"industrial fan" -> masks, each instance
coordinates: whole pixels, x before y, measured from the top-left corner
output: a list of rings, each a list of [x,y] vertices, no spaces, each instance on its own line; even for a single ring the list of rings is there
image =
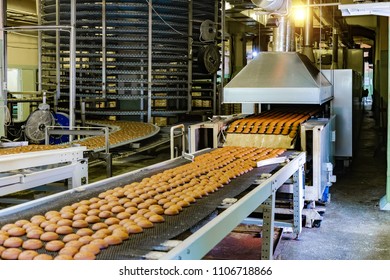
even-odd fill
[[[25,125],[24,130],[25,135],[29,140],[29,142],[36,143],[43,143],[45,139],[45,130],[47,126],[58,126],[59,128],[63,128],[69,126],[69,118],[67,114],[58,112],[59,113],[55,113],[50,110],[50,105],[43,103],[39,105],[37,110],[30,114]],[[49,144],[59,144],[64,143],[69,141],[69,137],[66,135],[58,136],[52,135],[49,139]]]
[[[55,126],[58,128],[64,129],[68,129],[69,125],[69,115],[65,113],[61,112],[56,112],[58,113],[54,113],[55,122]],[[69,136],[67,135],[51,135],[49,139],[49,144],[60,144],[69,142]]]
[[[56,123],[53,115],[48,104],[43,103],[38,105],[38,109],[31,113],[27,120],[26,124],[24,129],[25,135],[31,142],[36,143],[41,143],[45,138],[45,128],[48,126],[52,126]]]

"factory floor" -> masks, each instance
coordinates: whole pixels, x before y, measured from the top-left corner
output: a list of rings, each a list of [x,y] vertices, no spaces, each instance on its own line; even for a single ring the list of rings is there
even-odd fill
[[[293,239],[291,234],[287,233],[280,241],[278,253],[274,258],[286,260],[390,260],[390,211],[379,210],[379,199],[385,195],[386,189],[386,150],[380,136],[381,134],[376,127],[371,112],[366,112],[364,116],[360,138],[360,142],[351,165],[337,174],[337,181],[331,188],[331,201],[327,205],[320,228],[304,228],[298,240]]]

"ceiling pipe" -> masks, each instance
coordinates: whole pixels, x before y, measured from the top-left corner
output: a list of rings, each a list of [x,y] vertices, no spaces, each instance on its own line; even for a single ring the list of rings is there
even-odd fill
[[[266,0],[251,0],[253,4],[259,7],[263,10],[267,12],[273,12],[281,10],[285,6],[286,2],[285,0],[270,0],[272,1]]]
[[[289,17],[287,23],[287,30],[286,47],[286,51],[296,52],[295,43],[295,24],[293,20]]]
[[[273,29],[273,51],[282,52],[287,50],[287,41],[287,18],[284,16],[280,17],[279,18],[279,26]]]
[[[259,7],[262,10],[270,15],[274,16],[273,18],[269,18],[269,22],[272,21],[276,25],[273,30],[273,45],[272,50],[278,52],[284,52],[291,51],[291,46],[295,45],[291,41],[291,37],[295,33],[291,31],[292,25],[289,18],[289,13],[291,9],[291,0],[252,0],[252,3]]]
[[[332,67],[333,69],[337,69],[338,67],[338,45],[339,37],[336,29],[334,28],[333,32],[332,45]]]
[[[312,7],[309,5],[313,4],[310,2],[313,0],[307,0],[307,4],[306,11],[305,15],[306,15],[305,19],[304,32],[304,43],[302,53],[306,55],[310,60],[313,64],[315,61],[313,50],[313,16]]]

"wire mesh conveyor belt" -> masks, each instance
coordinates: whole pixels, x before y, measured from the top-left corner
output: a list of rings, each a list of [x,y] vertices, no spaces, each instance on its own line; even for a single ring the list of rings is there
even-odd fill
[[[230,126],[227,131],[229,133],[258,134],[277,134],[288,135],[293,139],[296,135],[300,124],[306,121],[319,112],[319,107],[308,108],[292,108],[283,108],[267,111],[258,115],[234,121]]]
[[[93,259],[142,259],[144,255],[163,242],[176,236],[192,227],[212,213],[224,198],[237,196],[250,187],[261,173],[270,172],[279,165],[257,168],[253,168],[259,160],[276,157],[285,151],[280,149],[245,148],[240,147],[227,147],[197,156],[191,163],[182,158],[169,161],[137,171],[111,178],[89,185],[0,211],[0,246],[2,258],[8,258],[10,250],[18,256],[23,253],[28,238],[26,233],[31,228],[37,229],[40,234],[36,238],[47,237],[49,230],[58,231],[59,223],[72,222],[68,234],[57,234],[53,241],[43,240],[35,250],[39,257],[53,258],[59,254],[65,259],[64,254],[57,252],[62,248],[78,246],[78,249],[71,254],[76,260],[80,255],[74,255],[76,251],[84,251],[80,248],[85,248],[84,258]],[[85,223],[84,228],[75,228],[76,217],[83,217],[91,223]],[[77,241],[64,241],[65,236],[78,234]],[[98,231],[94,226],[106,223],[105,231]],[[86,218],[93,212],[99,217],[93,221]],[[22,243],[10,247],[9,238]],[[89,244],[100,244],[100,249],[96,250]],[[115,244],[103,249],[110,240]],[[54,249],[49,247],[54,244],[60,246]],[[135,234],[135,229],[140,229],[141,233]],[[101,210],[110,206],[110,210]],[[160,223],[155,219],[161,217]],[[100,215],[104,212],[110,215]],[[86,249],[93,249],[94,253]]]
[[[280,107],[269,110],[256,115],[252,115],[241,119],[236,120],[231,123],[226,131],[227,132],[225,145],[230,146],[242,146],[278,148],[295,149],[295,145],[300,129],[300,125],[311,118],[316,117],[321,111],[320,107],[316,106],[289,106],[287,107]]]
[[[4,149],[0,149],[0,156],[3,155],[17,154],[22,153],[31,152],[44,151],[58,149],[62,149],[68,147],[64,145],[27,145],[25,146],[20,146],[9,148]]]
[[[109,144],[110,148],[113,148],[151,137],[155,135],[160,131],[159,127],[152,124],[146,123],[126,121],[91,121],[89,124],[109,127],[111,130],[109,134]],[[11,154],[57,149],[69,147],[68,142],[61,145],[32,145],[16,147],[4,149],[0,149],[0,155]],[[100,151],[105,149],[105,136],[95,136],[93,137],[88,137],[81,140],[73,141],[72,144],[79,144],[88,148],[89,150]]]

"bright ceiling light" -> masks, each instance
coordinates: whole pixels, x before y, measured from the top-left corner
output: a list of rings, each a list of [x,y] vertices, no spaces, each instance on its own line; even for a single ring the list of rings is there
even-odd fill
[[[294,17],[295,21],[301,21],[305,20],[305,9],[303,8],[295,8],[294,11]]]

